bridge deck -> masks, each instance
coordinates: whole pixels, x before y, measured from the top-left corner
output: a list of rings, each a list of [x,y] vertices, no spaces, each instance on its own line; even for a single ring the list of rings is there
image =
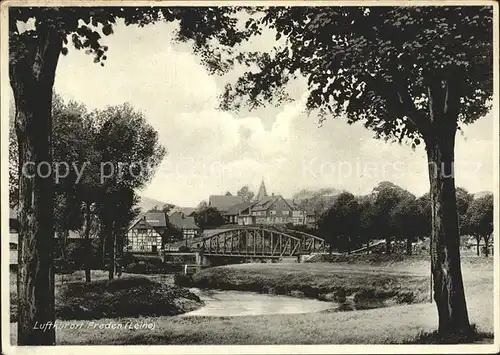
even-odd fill
[[[257,254],[249,254],[229,253],[213,253],[207,252],[209,253],[203,253],[204,256],[209,256],[236,257],[247,258],[252,257],[257,258],[261,257],[270,258],[274,258],[278,259],[282,257],[281,255],[271,254],[273,253]]]

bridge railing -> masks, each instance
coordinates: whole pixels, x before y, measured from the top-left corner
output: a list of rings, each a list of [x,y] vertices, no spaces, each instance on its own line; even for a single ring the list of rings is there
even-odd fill
[[[283,229],[268,229],[260,227],[245,227],[225,230],[205,238],[202,242],[204,252],[209,254],[230,255],[234,254],[257,255],[294,255],[320,252],[324,252],[328,247],[323,239],[310,234],[293,230]]]

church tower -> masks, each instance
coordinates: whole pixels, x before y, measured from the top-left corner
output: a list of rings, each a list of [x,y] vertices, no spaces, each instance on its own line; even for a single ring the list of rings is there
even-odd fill
[[[264,198],[268,196],[267,194],[265,185],[263,179],[262,181],[257,194],[254,198],[253,200],[256,201],[260,201],[264,199]]]

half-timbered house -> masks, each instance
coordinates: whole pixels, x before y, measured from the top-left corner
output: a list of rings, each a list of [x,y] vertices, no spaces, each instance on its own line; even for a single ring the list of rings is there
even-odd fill
[[[163,212],[148,212],[143,214],[142,214],[132,223],[127,232],[126,235],[125,251],[133,253],[157,253],[162,247],[162,236],[167,226],[165,215]]]

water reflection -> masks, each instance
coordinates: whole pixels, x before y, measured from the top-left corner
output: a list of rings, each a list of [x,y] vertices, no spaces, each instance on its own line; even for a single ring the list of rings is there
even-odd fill
[[[230,316],[261,315],[270,314],[294,314],[318,312],[337,307],[336,303],[321,301],[313,299],[300,298],[296,298],[288,296],[263,294],[239,291],[202,290],[193,288],[189,290],[196,294],[205,302],[205,306],[195,311],[184,314],[183,316],[219,316],[217,317]]]

